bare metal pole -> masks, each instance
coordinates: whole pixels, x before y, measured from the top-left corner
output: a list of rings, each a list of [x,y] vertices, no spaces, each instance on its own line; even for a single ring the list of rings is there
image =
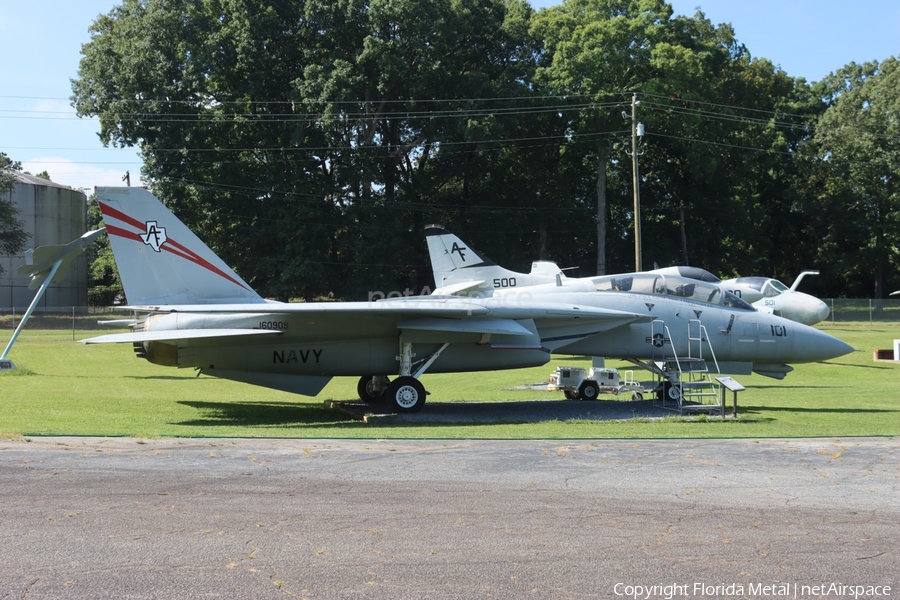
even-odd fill
[[[0,354],[0,360],[5,360],[24,326],[33,312],[57,271],[63,260],[60,259],[54,263],[48,275],[42,284],[8,343],[2,354]]]
[[[636,113],[636,107],[638,103],[635,92],[632,98],[632,148],[633,170],[634,205],[635,239],[635,270],[638,272],[642,271],[641,232],[640,204],[639,183],[638,150],[638,125]]]

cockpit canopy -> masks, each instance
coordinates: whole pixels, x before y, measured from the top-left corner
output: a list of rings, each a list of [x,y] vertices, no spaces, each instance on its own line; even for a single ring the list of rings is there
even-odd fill
[[[675,275],[666,275],[654,273],[635,273],[626,275],[614,275],[597,277],[592,279],[597,291],[612,292],[616,291],[670,296],[746,310],[755,310],[751,305],[723,288],[720,284],[702,281]]]
[[[787,286],[778,280],[765,277],[742,277],[735,280],[735,285],[745,285],[750,288],[762,293],[764,297],[774,297],[779,295],[784,292],[790,290]]]

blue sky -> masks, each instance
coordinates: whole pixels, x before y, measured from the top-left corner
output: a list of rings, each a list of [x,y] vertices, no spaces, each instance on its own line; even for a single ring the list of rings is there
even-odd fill
[[[0,39],[4,40],[5,57],[0,84],[0,149],[32,173],[46,170],[54,181],[77,188],[91,188],[96,185],[121,185],[125,170],[131,171],[133,183],[137,183],[141,162],[136,150],[104,148],[97,137],[98,123],[94,120],[76,118],[67,98],[71,95],[70,79],[76,77],[81,45],[89,41],[88,28],[98,15],[109,12],[119,2],[115,0],[37,0],[33,3],[4,0],[0,16]],[[821,0],[670,0],[676,14],[693,14],[698,5],[713,23],[732,23],[738,38],[756,58],[765,57],[791,74],[814,82],[851,61],[862,62],[900,55],[900,3],[895,0],[860,0],[856,2]],[[538,8],[559,4],[557,0],[532,0],[532,5]]]

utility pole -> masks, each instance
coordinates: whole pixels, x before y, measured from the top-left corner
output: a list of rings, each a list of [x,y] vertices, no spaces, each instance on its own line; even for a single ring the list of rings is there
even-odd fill
[[[636,98],[636,92],[632,97],[632,112],[631,116],[632,124],[632,146],[633,172],[635,239],[635,271],[642,272],[641,231],[640,204],[639,181],[638,138],[643,136],[644,132],[643,124],[637,122],[636,108],[639,103]]]

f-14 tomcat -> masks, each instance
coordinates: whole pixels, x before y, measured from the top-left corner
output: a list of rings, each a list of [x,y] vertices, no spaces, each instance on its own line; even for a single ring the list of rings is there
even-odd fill
[[[419,411],[427,398],[419,377],[426,372],[462,372],[542,366],[550,360],[550,350],[542,344],[542,336],[552,336],[553,332],[588,327],[598,331],[649,318],[642,313],[553,303],[502,304],[454,297],[414,297],[368,302],[279,303],[263,299],[147,190],[136,188],[99,188],[96,193],[130,308],[146,313],[130,333],[106,335],[83,341],[87,343],[132,343],[138,356],[158,365],[200,369],[203,374],[311,396],[317,395],[334,376],[359,376],[358,393],[366,401],[385,401],[399,411]]]
[[[599,332],[587,328],[567,334],[543,337],[541,342],[555,354],[599,356],[626,359],[655,372],[654,363],[669,357],[697,356],[704,348],[708,356],[715,356],[721,373],[746,374],[753,372],[780,379],[791,370],[790,363],[817,362],[844,355],[854,349],[841,340],[809,326],[759,311],[726,289],[715,276],[699,269],[657,271],[568,279],[554,263],[535,262],[530,273],[517,273],[498,266],[454,235],[433,225],[425,230],[433,269],[437,295],[451,294],[507,304],[522,301],[545,303],[551,302],[643,312],[647,318]]]
[[[311,396],[317,395],[334,376],[359,376],[358,395],[366,401],[384,401],[400,412],[419,411],[427,395],[419,377],[426,372],[460,372],[520,368],[546,364],[552,351],[609,336],[614,344],[624,343],[629,355],[651,358],[656,340],[651,333],[651,322],[660,317],[676,319],[702,308],[724,325],[732,315],[735,322],[745,308],[679,298],[596,291],[575,296],[585,305],[555,296],[545,299],[520,297],[462,298],[450,295],[410,297],[370,302],[280,303],[263,299],[148,191],[140,188],[96,188],[96,193],[130,307],[149,314],[136,323],[133,332],[89,338],[85,343],[132,343],[138,356],[160,365],[199,369],[204,374]],[[782,327],[770,337],[773,344],[754,343],[726,353],[758,361],[761,347],[769,349],[767,365],[794,360],[823,360],[846,353],[851,348],[827,334],[770,317],[770,321],[754,322],[754,327]]]

